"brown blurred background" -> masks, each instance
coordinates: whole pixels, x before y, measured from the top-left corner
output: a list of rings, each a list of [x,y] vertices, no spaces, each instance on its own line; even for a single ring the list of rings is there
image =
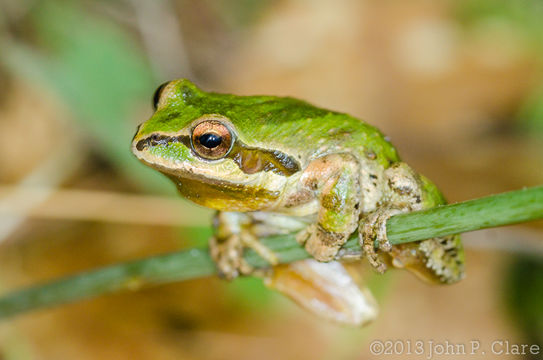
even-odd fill
[[[128,148],[136,126],[151,114],[151,97],[158,83],[185,76],[207,90],[244,94],[290,95],[365,119],[388,134],[406,161],[437,183],[451,202],[543,184],[543,5],[542,1],[474,0],[439,1],[421,0],[236,0],[160,0],[68,1],[0,0],[0,288],[3,292],[101,266],[204,244],[210,233],[209,212],[179,198],[170,183],[134,160]],[[344,328],[320,321],[266,288],[256,279],[242,279],[229,283],[209,278],[125,292],[22,315],[0,324],[0,359],[373,359],[368,346],[373,339],[467,343],[475,339],[488,348],[494,339],[543,346],[543,222],[466,234],[468,277],[458,285],[431,287],[401,271],[370,279],[382,309],[378,321],[363,329]],[[523,356],[480,354],[455,358],[515,358]],[[421,359],[421,355],[388,355],[391,359]]]

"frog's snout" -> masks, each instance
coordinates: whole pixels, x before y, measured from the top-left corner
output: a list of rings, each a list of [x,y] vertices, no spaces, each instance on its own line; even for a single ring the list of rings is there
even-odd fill
[[[141,124],[137,126],[136,131],[132,139],[132,143],[134,143],[135,142],[137,137],[138,137],[140,129],[141,129],[142,124]]]

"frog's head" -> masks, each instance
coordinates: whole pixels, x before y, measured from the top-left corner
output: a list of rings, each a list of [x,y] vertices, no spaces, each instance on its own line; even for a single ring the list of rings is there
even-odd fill
[[[206,93],[187,80],[174,80],[159,87],[154,96],[155,113],[149,120],[141,125],[133,140],[132,151],[140,161],[162,172],[174,181],[183,195],[196,203],[219,210],[244,211],[264,209],[274,204],[280,196],[289,178],[300,170],[299,164],[292,156],[270,146],[255,146],[254,138],[261,138],[258,122],[266,111],[262,104],[279,98],[265,97],[245,97],[222,94]]]

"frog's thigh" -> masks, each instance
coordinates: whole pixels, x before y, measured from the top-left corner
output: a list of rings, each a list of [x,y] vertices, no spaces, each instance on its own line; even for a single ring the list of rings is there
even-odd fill
[[[428,239],[418,243],[396,244],[388,254],[391,258],[391,262],[395,267],[408,269],[423,279],[431,282],[450,283],[456,282],[464,277],[464,254],[459,235],[452,235],[443,237]],[[385,171],[392,192],[389,205],[402,211],[416,211],[425,208],[422,201],[423,193],[423,179],[417,174],[405,163],[397,163]],[[386,235],[386,226],[384,231]]]
[[[407,164],[402,162],[399,162],[392,165],[384,171],[390,193],[387,203],[397,208],[405,208],[411,211],[421,210],[423,208],[422,203],[422,185],[422,181],[419,175]]]
[[[345,324],[359,326],[374,320],[378,312],[376,301],[367,289],[360,289],[341,263],[337,262],[322,263],[311,259],[299,261],[274,267],[274,274],[266,280],[266,285],[283,293],[308,310],[323,318]]]
[[[355,157],[350,154],[331,154],[313,161],[307,168],[302,176],[302,184],[315,191],[319,202],[319,207],[316,224],[310,226],[298,236],[298,240],[305,245],[306,250],[315,258],[320,261],[327,261],[332,260],[340,248],[347,240],[350,234],[356,230],[361,209],[360,203],[361,195],[359,164]]]

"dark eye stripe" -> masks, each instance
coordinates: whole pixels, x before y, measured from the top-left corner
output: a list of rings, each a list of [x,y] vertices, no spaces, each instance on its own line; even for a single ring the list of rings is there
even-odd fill
[[[234,145],[232,151],[226,156],[235,162],[238,167],[246,174],[253,174],[262,171],[270,171],[283,176],[290,176],[299,171],[300,171],[300,165],[295,159],[277,150],[271,151],[258,148],[252,148],[237,140]],[[153,134],[139,141],[136,145],[137,150],[142,151],[151,146],[164,145],[177,142],[181,143],[190,148],[190,139],[187,135],[173,136]]]
[[[190,141],[188,136],[173,136],[161,135],[153,134],[137,142],[136,147],[137,151],[142,151],[152,146],[163,145],[168,145],[172,143],[183,143],[185,146],[190,147]]]

